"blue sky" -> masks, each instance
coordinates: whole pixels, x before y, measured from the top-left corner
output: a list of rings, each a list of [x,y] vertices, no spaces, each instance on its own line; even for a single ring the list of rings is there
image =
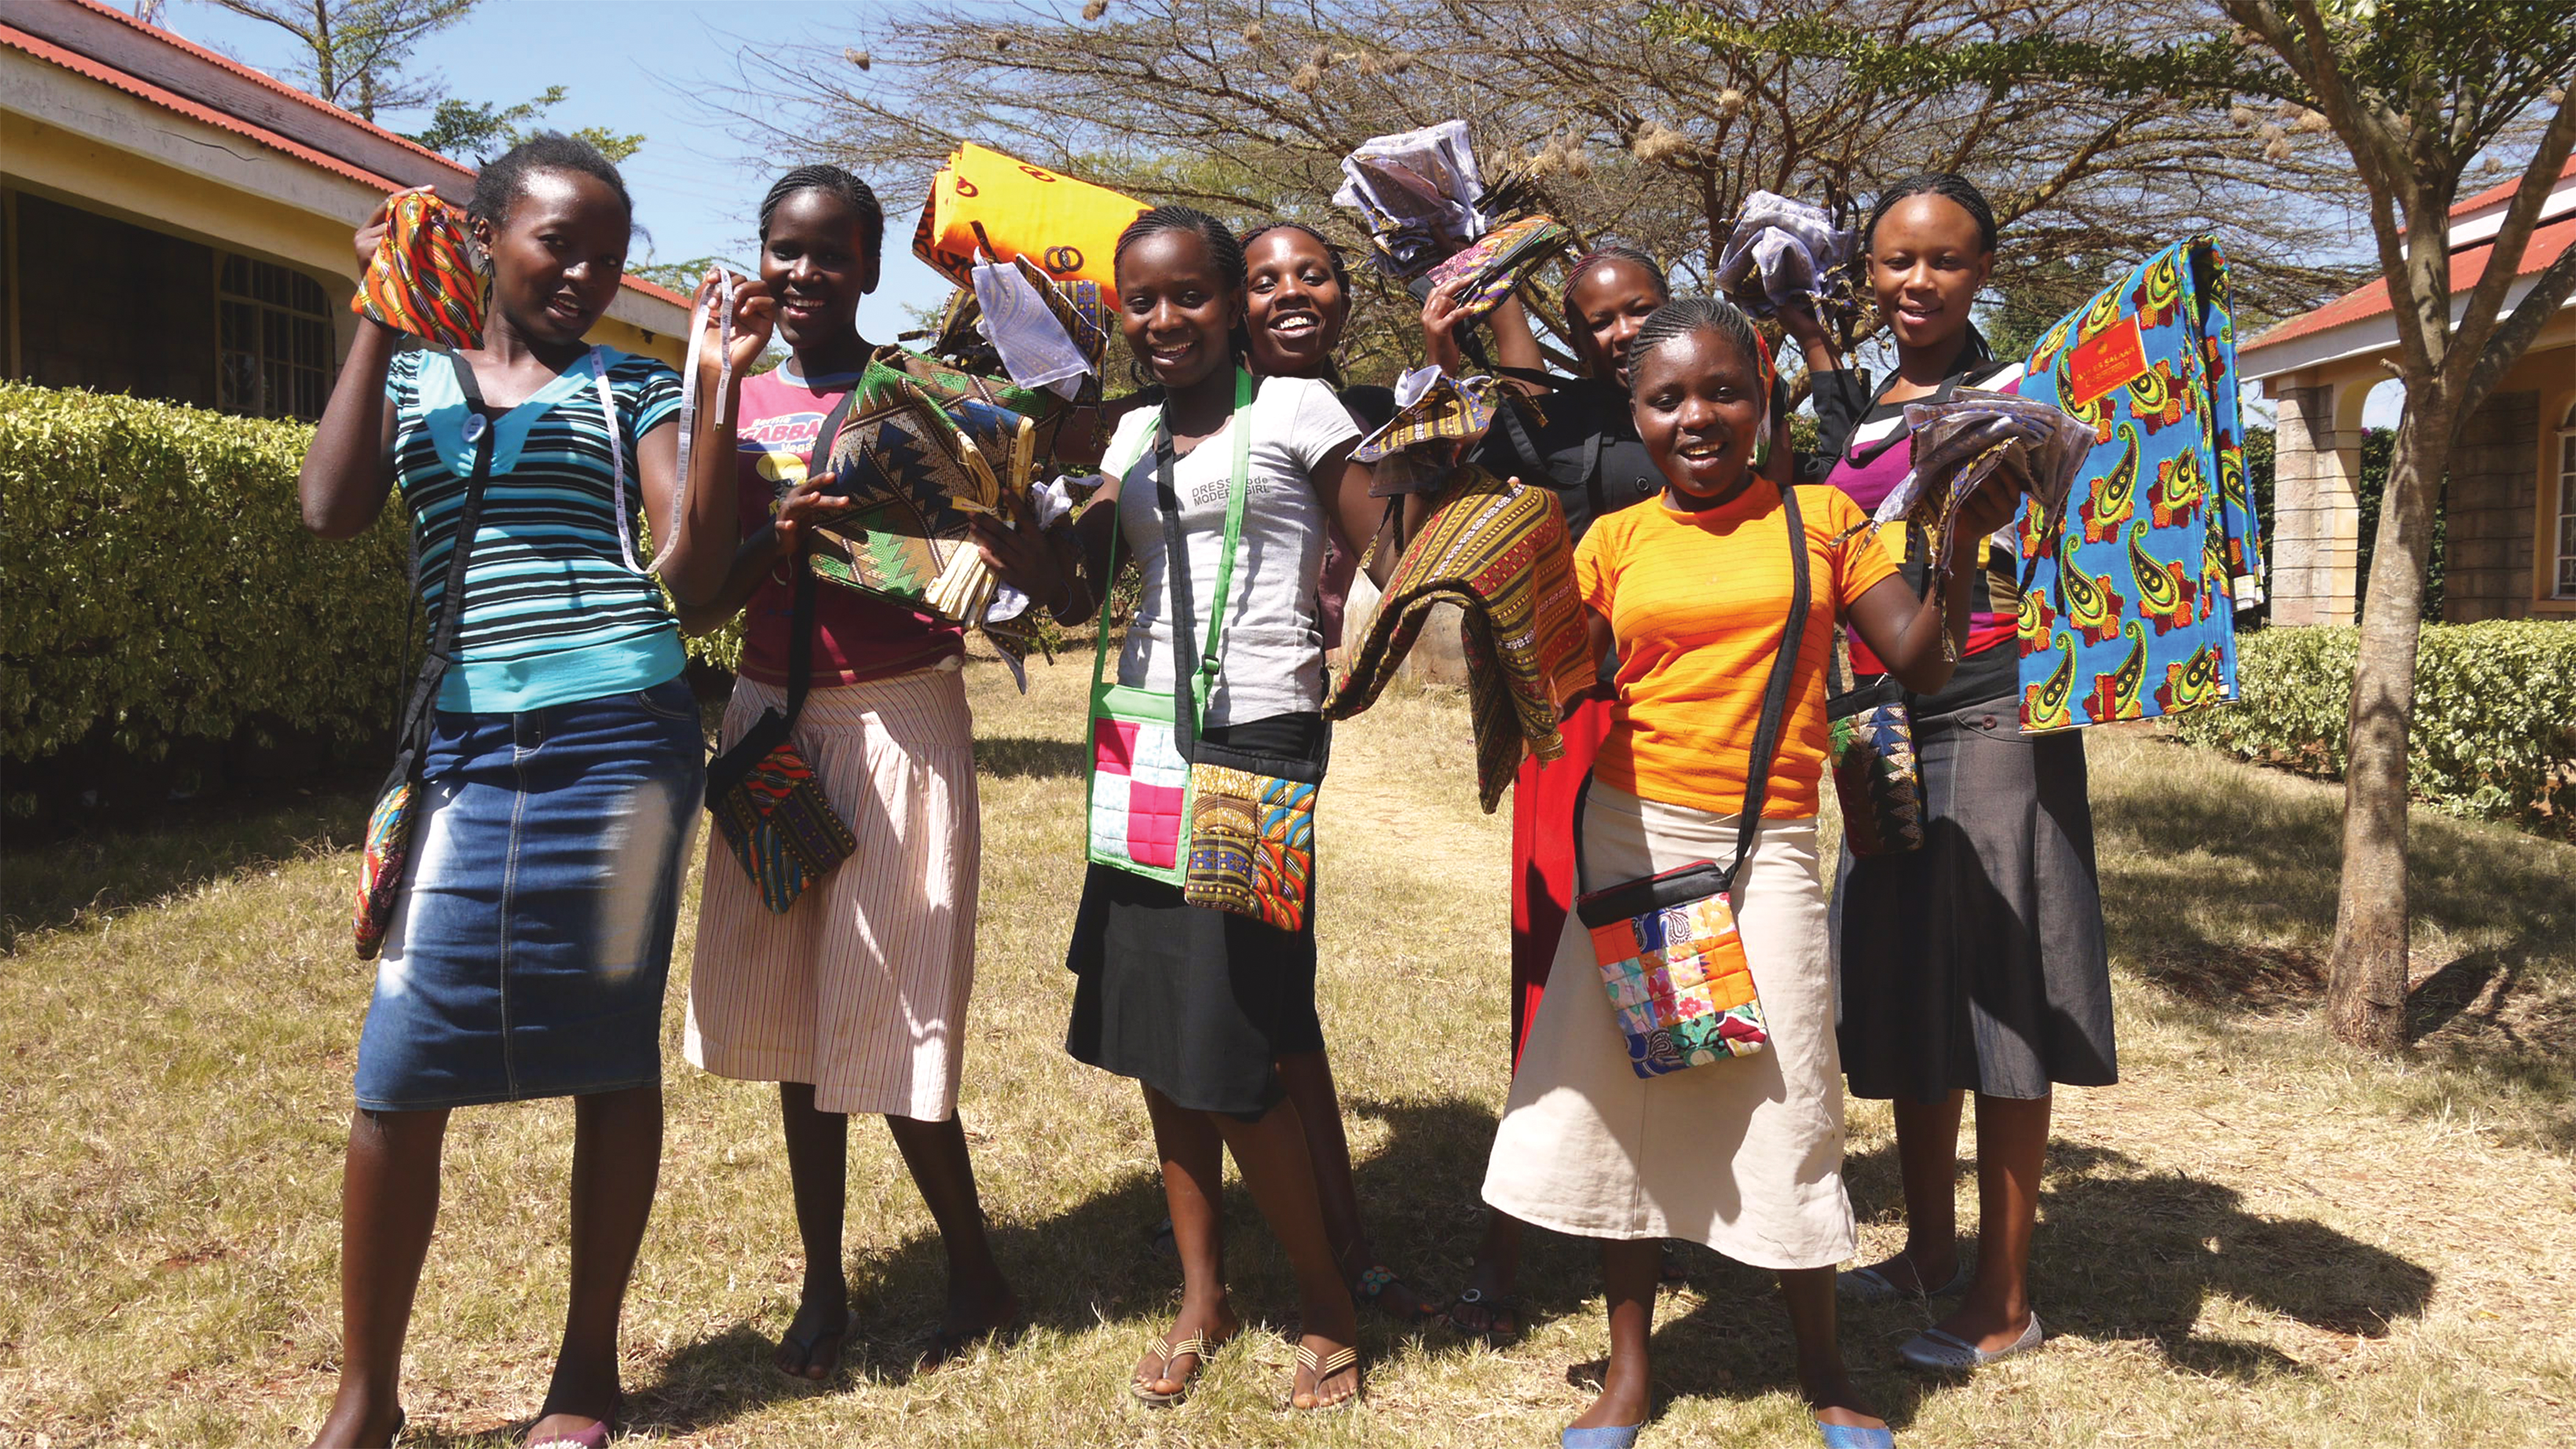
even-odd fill
[[[545,119],[564,129],[595,125],[647,137],[644,146],[621,166],[657,260],[719,255],[747,264],[753,259],[756,203],[778,171],[802,158],[761,156],[709,105],[693,98],[735,83],[732,58],[743,45],[827,44],[837,51],[855,6],[809,0],[487,0],[463,22],[422,42],[409,69],[439,75],[460,99],[511,105],[560,84],[570,93]],[[300,44],[283,31],[200,0],[169,0],[162,23],[187,38],[271,74],[292,70]],[[948,295],[948,283],[908,253],[913,214],[889,215],[885,282],[860,310],[861,329],[882,342],[914,325],[905,308],[935,305]],[[918,195],[925,178],[869,177],[882,193]],[[419,130],[426,114],[384,113],[377,119],[394,130]]]

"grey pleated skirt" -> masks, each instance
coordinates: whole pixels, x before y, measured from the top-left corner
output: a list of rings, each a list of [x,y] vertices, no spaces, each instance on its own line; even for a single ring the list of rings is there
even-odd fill
[[[2047,1096],[2053,1085],[2103,1086],[2117,1081],[2108,968],[2082,739],[2077,731],[2025,737],[2014,702],[2004,699],[1914,721],[1927,815],[1924,846],[1914,852],[1871,857],[1841,856],[1831,908],[1840,1054],[1852,1096],[1869,1099],[1939,1100],[1955,1089],[2023,1099]]]

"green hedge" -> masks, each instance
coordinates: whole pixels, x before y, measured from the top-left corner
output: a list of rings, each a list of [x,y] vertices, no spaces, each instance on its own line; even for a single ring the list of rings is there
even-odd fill
[[[406,649],[408,524],[399,504],[357,541],[325,542],[302,528],[295,478],[313,429],[133,398],[0,383],[0,599],[0,755],[22,761],[48,757],[102,730],[114,747],[155,758],[180,736],[222,738],[278,727],[356,740],[386,727]],[[729,639],[720,633],[708,651],[729,664]]]
[[[2419,651],[2409,761],[2410,790],[2418,797],[2454,814],[2517,821],[2554,833],[2576,836],[2576,623],[2528,620],[2423,626]],[[2354,628],[2290,627],[2268,629],[2242,638],[2239,661],[2240,702],[2175,717],[2168,726],[2180,738],[2249,758],[2338,778],[2346,761],[2348,705],[2359,636]]]

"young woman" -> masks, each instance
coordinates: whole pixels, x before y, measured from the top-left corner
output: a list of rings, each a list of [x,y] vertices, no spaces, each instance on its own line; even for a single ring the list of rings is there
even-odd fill
[[[893,603],[830,586],[816,589],[808,696],[790,737],[859,843],[853,859],[818,882],[785,914],[772,913],[726,847],[710,837],[685,1044],[690,1061],[724,1077],[778,1083],[796,1217],[807,1261],[799,1307],[774,1357],[781,1372],[819,1381],[838,1366],[850,1319],[842,1252],[849,1114],[882,1114],[940,1231],[950,1267],[949,1304],[923,1360],[933,1367],[1010,1321],[1017,1304],[991,1253],[962,1125],[955,1114],[972,969],[981,838],[960,628]],[[891,378],[855,327],[855,308],[878,281],[884,218],[871,188],[845,170],[827,165],[795,168],[773,185],[760,206],[761,270],[791,360],[743,383],[735,438],[742,540],[722,589],[681,619],[692,632],[716,627],[748,606],[740,675],[721,733],[728,746],[771,710],[786,710],[793,589],[803,526],[835,501],[805,467],[828,413],[854,389],[883,388]]]
[[[1653,259],[1625,247],[1606,247],[1582,257],[1569,270],[1566,326],[1587,375],[1569,380],[1539,370],[1540,353],[1514,300],[1492,314],[1498,361],[1520,387],[1541,391],[1534,411],[1507,404],[1498,414],[1481,461],[1497,473],[1544,481],[1556,491],[1572,540],[1578,544],[1595,521],[1657,495],[1663,483],[1632,422],[1626,389],[1629,348],[1645,318],[1668,300],[1667,278]],[[1606,703],[1588,696],[1569,712],[1561,727],[1567,753],[1556,761],[1525,760],[1513,791],[1511,1060],[1517,1062],[1571,905],[1574,864],[1572,825],[1577,793],[1610,722]],[[1493,1212],[1474,1257],[1471,1279],[1447,1311],[1460,1330],[1498,1341],[1518,1335],[1523,1315],[1515,1289],[1522,1226],[1506,1213]],[[1421,315],[1428,357],[1456,375],[1465,369],[1456,301],[1464,279],[1432,292]]]
[[[1393,413],[1393,392],[1381,386],[1343,386],[1333,360],[1353,305],[1342,256],[1321,234],[1299,222],[1275,221],[1248,230],[1242,238],[1247,280],[1245,321],[1250,368],[1262,377],[1319,379],[1330,385],[1363,433],[1383,424]],[[1429,1305],[1379,1259],[1362,1218],[1332,1070],[1323,1050],[1284,1054],[1274,1063],[1305,1134],[1329,1241],[1357,1300],[1403,1322],[1418,1322],[1433,1312]],[[1327,515],[1327,548],[1317,597],[1323,647],[1332,648],[1339,638],[1342,606],[1357,569],[1359,554]]]
[[[732,554],[734,495],[720,468],[722,404],[708,411],[682,515],[675,467],[680,379],[662,364],[582,342],[617,293],[632,226],[631,203],[616,170],[586,143],[549,132],[516,147],[480,172],[468,211],[473,235],[488,257],[493,291],[481,349],[458,354],[398,346],[397,333],[363,320],[299,477],[306,526],[329,538],[366,530],[398,485],[419,533],[424,609],[462,609],[459,650],[443,681],[424,775],[426,795],[360,1043],[343,1196],[343,1365],[337,1396],[315,1446],[383,1446],[403,1419],[396,1392],[410,1307],[436,1216],[442,1137],[452,1108],[526,1098],[574,1096],[571,1301],[559,1354],[530,1444],[604,1445],[619,1402],[617,1337],[622,1298],[655,1191],[662,1126],[658,1030],[688,841],[703,790],[703,740],[676,627],[654,578],[627,566],[619,493],[630,482],[671,553],[659,581],[681,600],[713,594]],[[481,449],[489,469],[461,598],[446,598],[445,575]],[[362,267],[385,231],[382,207],[355,238]],[[768,305],[755,286],[738,306],[750,325]],[[758,353],[747,333],[734,350],[738,371]]]
[[[1946,687],[1909,696],[1926,819],[1925,845],[1908,854],[1842,858],[1833,899],[1843,1056],[1854,1095],[1893,1100],[1909,1233],[1903,1252],[1844,1276],[1844,1291],[1870,1299],[1967,1291],[1957,1310],[1900,1348],[1903,1361],[1924,1369],[1970,1368],[2042,1341],[2028,1291],[2028,1259],[2049,1127],[2052,1084],[2107,1085],[2117,1080],[2110,995],[2082,741],[2077,731],[2029,738],[2018,729],[2016,549],[2008,533],[1977,547],[1967,651]],[[1899,181],[1878,198],[1867,236],[1869,277],[1896,342],[1897,369],[1875,397],[1863,397],[1810,316],[1788,314],[1818,384],[1821,454],[1833,460],[1826,482],[1872,510],[1908,472],[1903,406],[1968,386],[2011,388],[2021,370],[1991,361],[1969,313],[1994,261],[1995,225],[1987,202],[1965,179],[1941,173]],[[1962,1096],[1977,1094],[1979,1249],[1971,1270],[1956,1241],[1954,1187]],[[1856,670],[1880,668],[1868,649],[1853,648]],[[1920,573],[1923,550],[1908,544],[1908,573]]]
[[[1664,484],[1658,502],[1597,521],[1575,556],[1596,650],[1617,660],[1612,724],[1596,758],[1581,823],[1578,886],[1595,890],[1702,860],[1733,860],[1768,675],[1784,646],[1795,660],[1752,853],[1733,883],[1735,914],[1770,1035],[1768,1050],[1645,1079],[1635,1076],[1582,923],[1569,921],[1525,1045],[1483,1187],[1488,1203],[1520,1219],[1603,1241],[1612,1346],[1602,1394],[1563,1437],[1570,1449],[1631,1445],[1651,1410],[1648,1347],[1662,1238],[1685,1238],[1778,1274],[1797,1341],[1798,1379],[1829,1445],[1893,1443],[1847,1378],[1835,1339],[1833,1267],[1853,1250],[1854,1224],[1839,1174],[1842,1134],[1825,922],[1814,822],[1824,759],[1826,664],[1835,627],[1851,626],[1914,688],[1937,688],[1947,677],[1936,607],[1913,596],[1846,497],[1824,489],[1798,489],[1794,508],[1752,462],[1773,398],[1760,344],[1744,315],[1725,302],[1691,299],[1660,307],[1636,334],[1627,356],[1635,423]],[[1793,592],[1792,545],[1804,555],[1811,603],[1799,638],[1784,640]],[[2005,505],[1982,493],[1962,509],[1962,528],[1979,537],[2007,518]],[[1962,621],[1967,577],[1936,581]]]
[[[1223,625],[1221,667],[1206,703],[1202,740],[1247,751],[1318,759],[1326,746],[1315,588],[1328,515],[1356,539],[1371,536],[1384,504],[1368,497],[1369,471],[1347,461],[1360,433],[1326,383],[1300,377],[1269,377],[1237,408],[1245,283],[1242,248],[1220,221],[1187,207],[1162,206],[1140,217],[1119,239],[1115,286],[1125,338],[1160,390],[1159,404],[1128,413],[1107,451],[1112,476],[1082,524],[1090,557],[1105,560],[1113,532],[1142,569],[1142,597],[1117,666],[1121,685],[1169,691],[1175,662],[1156,429],[1167,428],[1197,646],[1205,647],[1239,445],[1245,459],[1243,530]],[[1185,1282],[1179,1320],[1138,1362],[1131,1389],[1146,1404],[1177,1403],[1206,1358],[1240,1328],[1223,1281],[1216,1146],[1224,1143],[1297,1273],[1303,1338],[1290,1401],[1299,1410],[1346,1404],[1360,1391],[1353,1300],[1324,1228],[1301,1116],[1275,1063],[1324,1050],[1314,999],[1316,901],[1310,893],[1302,930],[1185,903],[1180,888],[1096,862],[1088,868],[1067,964],[1079,977],[1066,1049],[1079,1060],[1140,1081],[1153,1124]]]

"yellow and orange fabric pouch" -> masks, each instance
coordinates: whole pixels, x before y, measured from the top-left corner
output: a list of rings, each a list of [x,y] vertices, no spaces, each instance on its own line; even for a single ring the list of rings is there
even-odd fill
[[[485,280],[475,264],[462,213],[428,191],[401,192],[390,199],[388,227],[352,301],[352,311],[394,329],[452,349],[479,347],[486,305]]]

